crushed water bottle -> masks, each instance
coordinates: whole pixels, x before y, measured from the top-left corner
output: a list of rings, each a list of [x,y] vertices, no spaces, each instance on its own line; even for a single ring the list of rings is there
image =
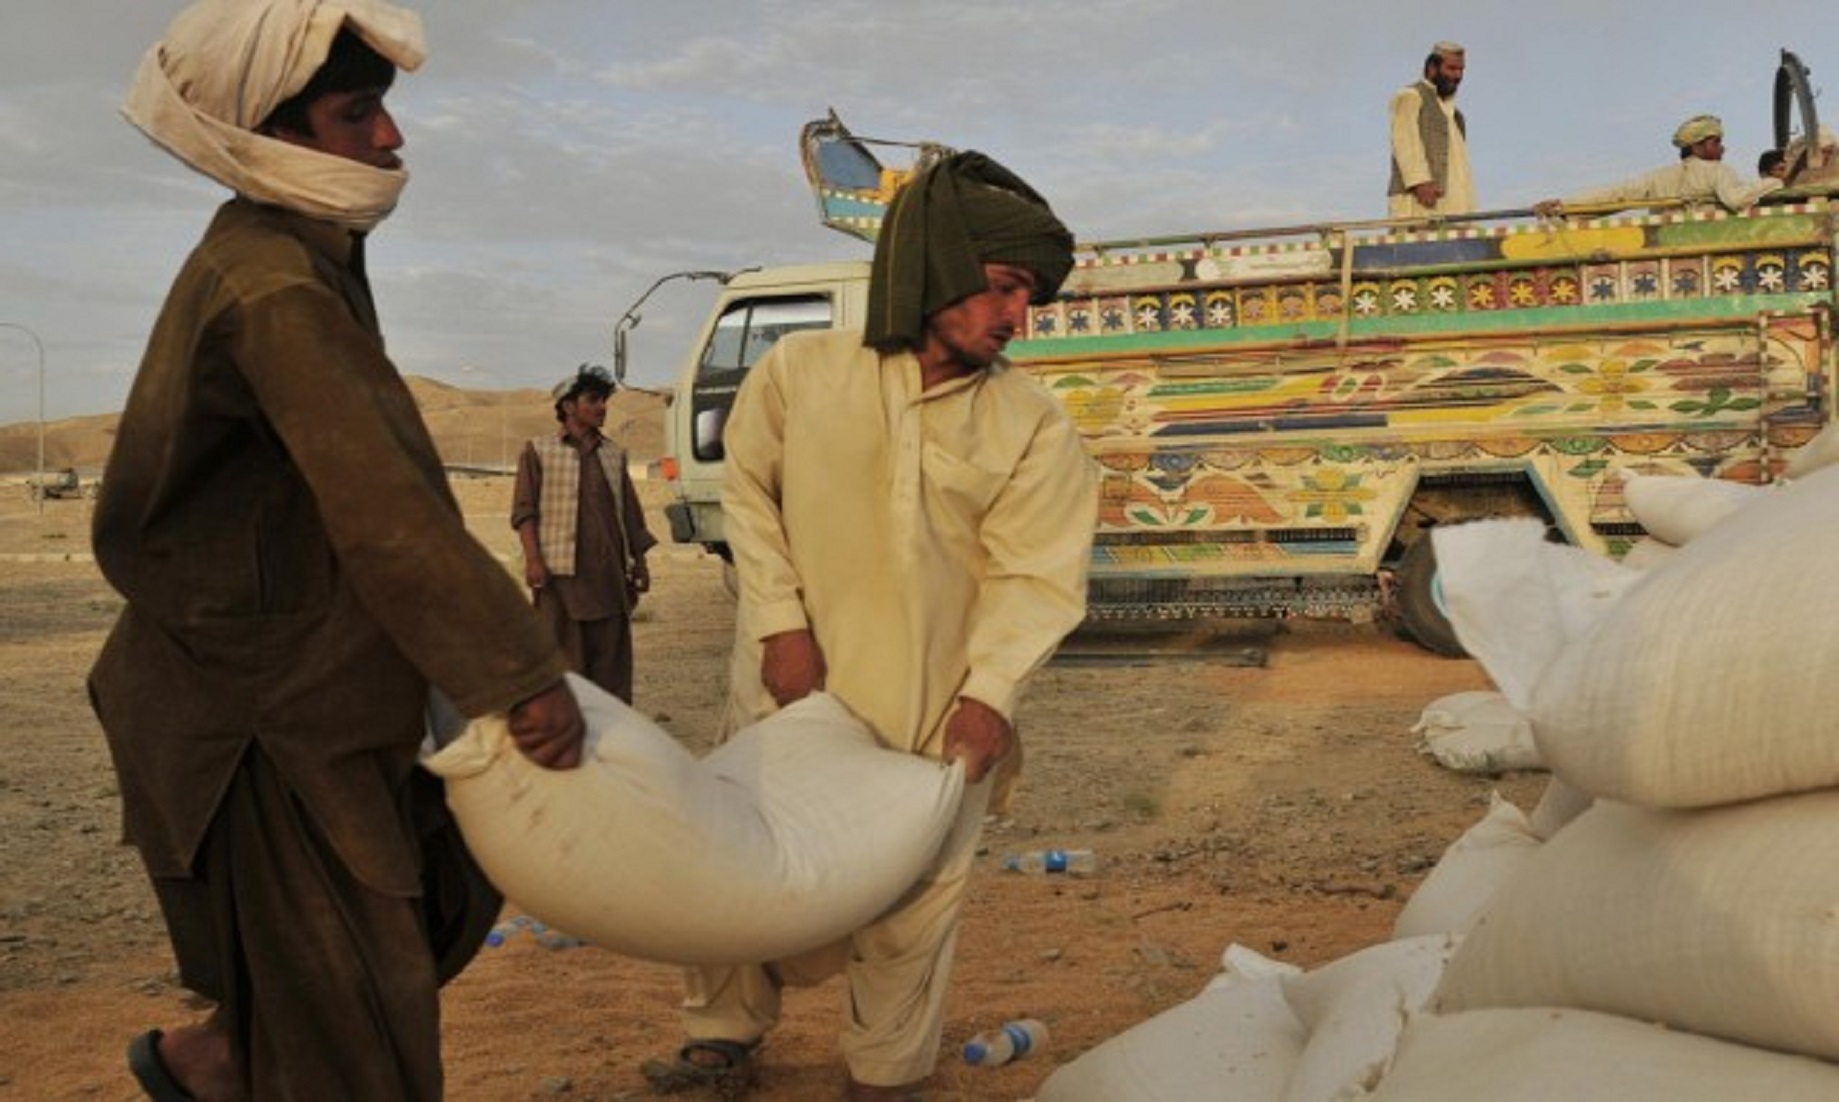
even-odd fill
[[[1049,1036],[1046,1024],[1034,1019],[1023,1019],[1006,1023],[998,1029],[983,1032],[974,1037],[964,1045],[963,1054],[966,1063],[974,1066],[997,1067],[1021,1058],[1046,1045]]]
[[[525,915],[516,915],[494,926],[485,938],[485,945],[492,948],[501,947],[525,931],[541,946],[548,949],[567,949],[579,947],[587,943],[583,940],[557,930],[550,929],[544,923]]]
[[[1087,849],[1051,849],[1006,855],[1000,860],[1003,871],[1016,872],[1039,873],[1079,877],[1090,876],[1095,872],[1097,863],[1094,851]]]
[[[526,916],[516,915],[493,926],[486,936],[484,942],[485,946],[491,948],[502,947],[535,921]]]

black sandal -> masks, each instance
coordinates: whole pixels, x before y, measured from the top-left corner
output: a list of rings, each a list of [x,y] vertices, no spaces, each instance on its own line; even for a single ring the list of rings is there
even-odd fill
[[[760,1042],[748,1043],[722,1039],[693,1039],[684,1044],[673,1060],[646,1060],[640,1070],[655,1094],[674,1094],[696,1089],[709,1089],[724,1097],[731,1097],[752,1085],[755,1074],[753,1055]]]
[[[161,1030],[154,1029],[135,1037],[128,1047],[127,1057],[130,1070],[147,1097],[155,1102],[192,1102],[194,1096],[187,1092],[171,1073],[158,1053],[159,1041],[163,1035]]]

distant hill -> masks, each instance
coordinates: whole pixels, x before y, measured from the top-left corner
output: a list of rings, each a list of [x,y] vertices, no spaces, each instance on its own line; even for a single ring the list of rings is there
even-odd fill
[[[468,390],[425,378],[409,377],[407,381],[446,463],[485,466],[513,464],[523,440],[554,429],[554,415],[546,392],[535,388],[504,391]],[[46,422],[44,438],[46,470],[73,467],[88,475],[101,470],[116,433],[118,412]],[[623,444],[634,462],[649,462],[661,455],[665,399],[658,394],[624,389],[613,396],[606,431]],[[34,422],[0,425],[0,474],[15,475],[32,472],[37,465],[38,425]]]

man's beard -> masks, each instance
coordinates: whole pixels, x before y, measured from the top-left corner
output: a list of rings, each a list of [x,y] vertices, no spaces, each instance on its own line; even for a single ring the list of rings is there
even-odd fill
[[[1453,97],[1456,93],[1460,82],[1441,76],[1432,77],[1433,84],[1440,98],[1448,99]]]

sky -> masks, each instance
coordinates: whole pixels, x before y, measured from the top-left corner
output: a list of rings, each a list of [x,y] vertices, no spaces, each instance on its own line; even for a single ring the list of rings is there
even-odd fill
[[[1700,111],[1724,118],[1729,160],[1747,174],[1772,138],[1772,86],[1782,48],[1839,81],[1839,6],[1820,0],[1758,0],[1713,5],[1675,0],[1255,0],[423,0],[429,62],[399,80],[387,102],[404,133],[411,179],[398,210],[372,235],[367,259],[390,353],[401,371],[475,389],[547,388],[582,363],[611,364],[614,323],[656,280],[676,272],[867,257],[868,245],[821,227],[797,155],[799,127],[833,108],[858,135],[982,150],[1028,179],[1084,241],[1384,217],[1387,171],[1386,100],[1416,77],[1433,41],[1465,44],[1469,71],[1460,92],[1481,208],[1505,209],[1622,178],[1673,159],[1672,128]],[[160,151],[121,118],[117,108],[139,58],[183,5],[176,0],[8,0],[0,43],[0,424],[38,420],[49,419],[119,410],[172,275],[227,192]],[[654,291],[630,337],[632,384],[668,386],[716,292],[712,283],[675,279]]]

